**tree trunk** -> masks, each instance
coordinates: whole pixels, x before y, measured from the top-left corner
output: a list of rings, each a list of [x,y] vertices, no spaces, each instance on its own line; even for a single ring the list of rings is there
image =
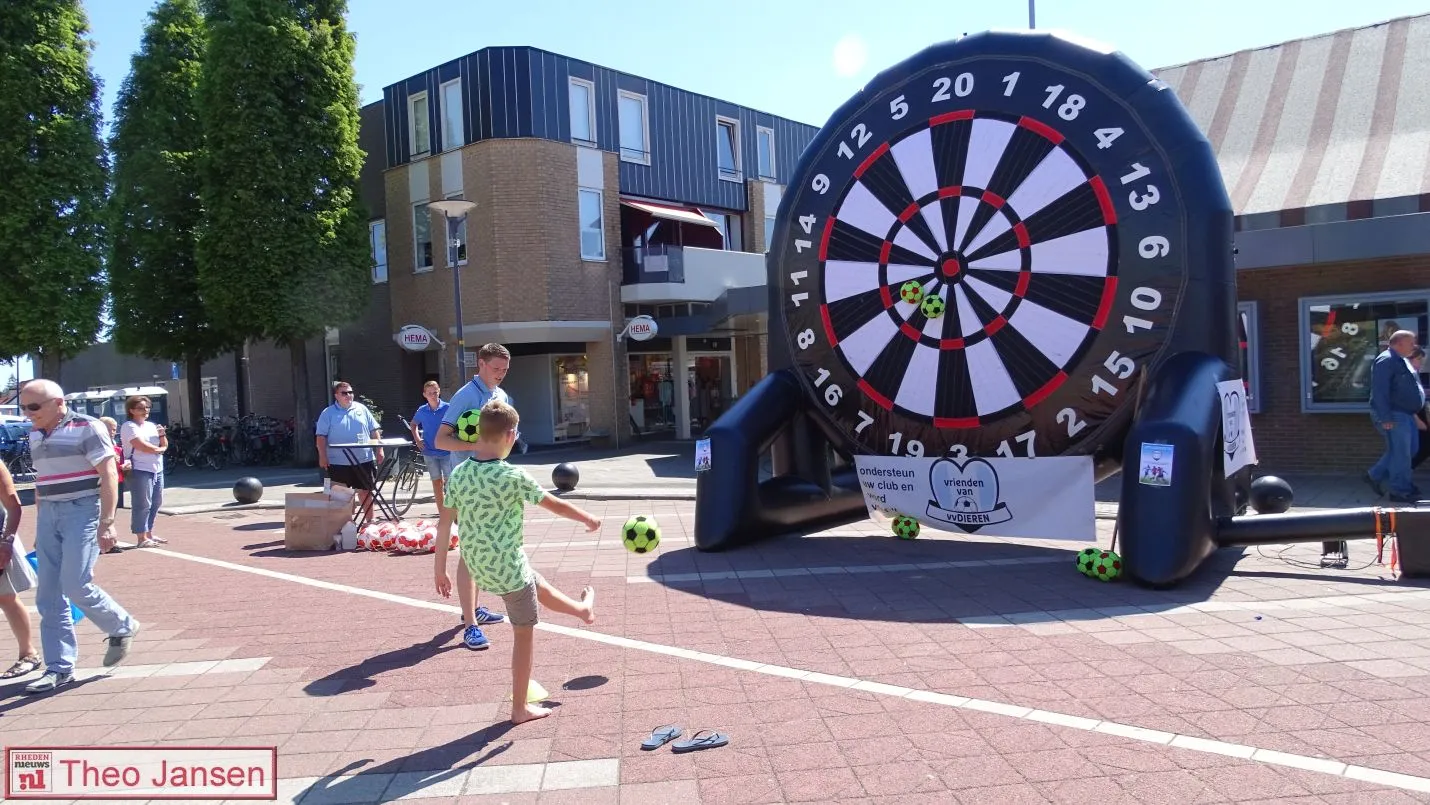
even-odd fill
[[[188,419],[188,426],[197,430],[202,429],[204,412],[202,394],[202,369],[203,361],[199,358],[191,357],[186,360],[185,373],[189,410],[185,412]]]
[[[40,371],[38,377],[52,380],[58,384],[60,381],[61,362],[58,350],[47,349],[41,354]],[[72,390],[66,389],[67,393]]]
[[[235,372],[237,391],[236,400],[238,417],[247,416],[249,407],[247,375],[247,340],[240,347],[234,350]]]
[[[301,467],[316,466],[316,444],[314,440],[314,419],[310,412],[307,342],[301,339],[295,339],[289,343],[292,376],[294,411],[294,460],[296,465]]]

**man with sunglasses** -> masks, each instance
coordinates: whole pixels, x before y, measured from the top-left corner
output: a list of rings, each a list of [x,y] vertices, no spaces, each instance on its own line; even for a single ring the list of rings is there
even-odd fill
[[[38,559],[36,605],[41,621],[41,644],[47,671],[24,689],[26,693],[47,693],[72,682],[78,652],[70,606],[71,602],[109,637],[103,665],[116,666],[126,655],[141,624],[92,580],[94,567],[100,553],[108,551],[116,545],[114,526],[118,487],[115,449],[106,428],[99,420],[68,410],[62,388],[51,380],[37,379],[25,384],[20,393],[21,410],[34,426],[29,438],[36,475],[35,487],[37,518],[35,548]]]
[[[372,502],[371,494],[377,463],[384,461],[382,448],[370,448],[351,449],[351,454],[359,462],[353,465],[348,456],[348,452],[340,448],[328,447],[329,443],[348,444],[381,439],[380,425],[365,405],[355,401],[353,388],[345,381],[336,381],[333,386],[334,404],[325,409],[319,416],[316,427],[316,441],[319,464],[331,480],[357,490],[357,498],[366,519],[370,517]]]

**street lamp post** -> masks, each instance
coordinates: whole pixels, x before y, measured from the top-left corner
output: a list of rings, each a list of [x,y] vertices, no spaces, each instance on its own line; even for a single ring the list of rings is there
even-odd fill
[[[458,385],[466,383],[468,379],[465,361],[465,346],[461,294],[460,271],[458,264],[458,251],[460,244],[457,234],[457,227],[465,220],[468,213],[477,206],[474,202],[460,199],[450,199],[430,202],[428,208],[442,214],[445,220],[448,251],[448,264],[452,271],[457,353]]]
[[[1035,29],[1035,0],[1029,0],[1028,6],[1029,28],[1031,30]]]

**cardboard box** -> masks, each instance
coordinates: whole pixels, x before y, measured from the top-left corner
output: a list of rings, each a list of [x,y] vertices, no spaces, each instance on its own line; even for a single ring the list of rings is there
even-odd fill
[[[287,493],[285,497],[285,524],[284,541],[286,549],[298,551],[321,551],[334,549],[334,536],[340,532],[344,524],[351,521],[353,513],[352,498],[332,497],[322,492],[309,493]]]

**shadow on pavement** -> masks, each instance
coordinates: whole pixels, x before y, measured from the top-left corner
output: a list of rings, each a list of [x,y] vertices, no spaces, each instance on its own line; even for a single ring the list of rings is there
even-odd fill
[[[466,648],[458,644],[447,645],[451,639],[453,631],[438,633],[427,641],[410,645],[366,658],[356,665],[340,669],[309,683],[304,688],[304,692],[313,696],[331,696],[371,687],[376,684],[375,677],[390,671],[412,667],[446,652]],[[460,623],[452,631],[461,629]]]
[[[249,523],[233,526],[233,530],[243,532],[254,531],[277,530],[281,530],[285,528],[285,523],[282,521],[267,521],[269,522]]]

